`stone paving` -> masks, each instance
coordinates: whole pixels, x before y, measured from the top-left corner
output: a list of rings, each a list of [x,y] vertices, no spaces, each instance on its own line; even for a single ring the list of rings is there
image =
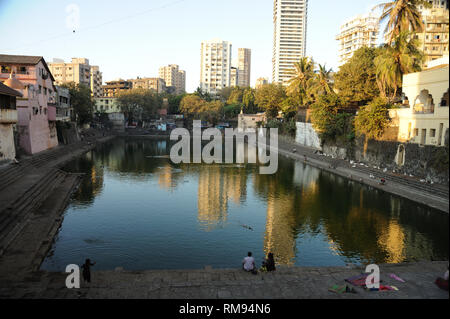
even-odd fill
[[[274,273],[260,273],[253,275],[238,269],[208,269],[196,270],[98,271],[92,273],[92,282],[77,289],[66,289],[65,284],[66,274],[60,273],[38,272],[30,274],[20,283],[0,279],[0,298],[48,298],[93,299],[101,298],[114,299],[135,299],[139,298],[160,299],[348,299],[449,299],[448,292],[440,289],[434,283],[436,278],[443,275],[447,269],[448,262],[422,262],[384,265],[380,265],[382,285],[395,285],[399,291],[369,291],[359,287],[355,287],[356,293],[335,294],[327,289],[335,284],[346,284],[344,279],[364,272],[363,268],[354,266],[350,267],[279,267]],[[403,283],[389,277],[390,272],[407,281]]]

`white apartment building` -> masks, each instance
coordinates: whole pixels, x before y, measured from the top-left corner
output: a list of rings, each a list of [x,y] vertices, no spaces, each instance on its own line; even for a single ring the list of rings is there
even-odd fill
[[[90,69],[89,60],[84,58],[72,58],[72,61],[69,63],[65,63],[64,60],[58,59],[54,59],[52,63],[48,63],[50,70],[55,79],[56,84],[60,85],[65,83],[74,82],[78,84],[83,84],[88,87],[90,87],[91,83]]]
[[[238,77],[237,82],[239,87],[249,87],[250,85],[251,67],[251,49],[245,48],[239,48],[238,51]]]
[[[166,87],[175,87],[175,94],[181,94],[185,92],[186,82],[186,72],[182,70],[179,70],[179,66],[174,64],[173,64],[159,68],[159,78],[164,79]]]
[[[58,59],[54,59],[52,63],[48,63],[51,72],[55,79],[56,84],[61,85],[61,84],[73,82],[78,84],[82,84],[90,88],[93,97],[97,97],[102,96],[102,74],[100,71],[98,66],[91,66],[88,59],[84,58],[72,58],[71,63],[65,63],[64,60]]]
[[[355,51],[364,46],[371,47],[376,47],[379,33],[379,18],[371,14],[367,14],[365,15],[359,15],[348,20],[341,25],[340,29],[340,33],[336,36],[336,40],[339,41],[339,65],[345,64],[352,56]]]
[[[231,75],[232,44],[229,42],[216,39],[208,41],[203,41],[201,45],[201,64],[200,87],[203,91],[213,94],[216,94],[225,87],[230,87]]]
[[[274,0],[274,9],[273,18],[274,28],[273,51],[273,72],[272,77],[274,83],[282,83],[286,84],[288,80],[292,78],[295,69],[293,64],[306,54],[307,13],[307,0]]]

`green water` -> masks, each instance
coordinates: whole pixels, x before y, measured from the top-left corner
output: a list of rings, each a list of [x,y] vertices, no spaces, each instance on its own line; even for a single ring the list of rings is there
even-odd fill
[[[63,271],[68,264],[80,264],[87,258],[96,261],[96,270],[120,267],[131,270],[154,269],[194,269],[210,265],[216,268],[237,268],[248,251],[252,251],[258,264],[268,252],[273,252],[278,264],[310,266],[331,266],[349,263],[394,263],[418,260],[448,260],[449,242],[449,230],[448,215],[325,172],[303,163],[280,157],[278,172],[273,175],[260,175],[256,164],[238,165],[174,164],[166,157],[154,158],[171,152],[169,141],[133,138],[119,138],[100,146],[68,164],[65,171],[87,173],[80,188],[73,196],[64,216],[64,221],[49,255],[40,268],[47,270]]]

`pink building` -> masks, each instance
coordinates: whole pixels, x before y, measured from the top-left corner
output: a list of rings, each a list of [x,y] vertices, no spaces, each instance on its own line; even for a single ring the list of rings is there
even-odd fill
[[[33,56],[0,55],[0,79],[5,85],[22,93],[23,97],[17,99],[16,108],[17,106],[18,119],[17,128],[19,136],[19,144],[28,154],[33,154],[58,146],[56,126],[56,114],[55,103],[56,90],[53,83],[54,79],[43,57]]]

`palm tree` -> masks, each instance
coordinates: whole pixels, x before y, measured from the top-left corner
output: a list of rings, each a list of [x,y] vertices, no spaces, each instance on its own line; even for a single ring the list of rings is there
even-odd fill
[[[420,71],[423,60],[423,53],[418,48],[418,40],[410,38],[410,32],[401,32],[394,40],[393,45],[387,45],[383,48],[381,53],[376,57],[374,61],[376,68],[377,83],[383,97],[387,97],[391,92],[392,94],[391,98],[395,98],[398,90],[402,85],[402,76],[408,73]]]
[[[314,76],[314,64],[313,60],[308,57],[302,57],[299,61],[294,63],[294,67],[293,76],[289,81],[289,85],[287,88],[287,92],[289,96],[297,98],[301,106],[305,104],[307,100],[307,96],[309,87]]]
[[[326,69],[326,65],[324,65],[318,64],[319,68],[315,74],[315,79],[311,87],[312,90],[317,94],[331,94],[333,93],[331,81],[331,77],[332,69]]]
[[[384,33],[390,33],[387,43],[391,44],[398,35],[402,32],[410,31],[413,32],[421,32],[424,27],[420,11],[418,10],[418,6],[422,5],[429,8],[431,4],[427,1],[423,0],[395,0],[390,2],[380,4],[374,7],[373,10],[380,8],[382,8],[382,13],[379,19],[380,23],[388,20],[388,22]]]

